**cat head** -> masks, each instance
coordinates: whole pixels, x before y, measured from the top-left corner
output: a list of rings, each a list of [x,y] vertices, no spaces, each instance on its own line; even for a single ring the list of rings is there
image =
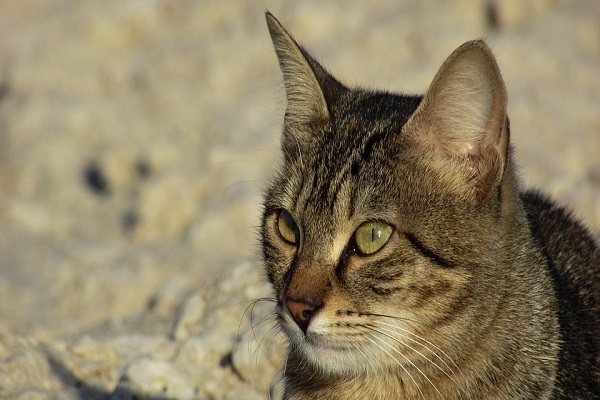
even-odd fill
[[[290,356],[330,373],[357,371],[410,363],[419,355],[442,347],[442,338],[448,346],[476,321],[482,309],[481,291],[491,290],[502,234],[503,196],[507,195],[509,139],[506,90],[495,60],[485,42],[477,40],[462,44],[443,64],[424,96],[408,96],[344,86],[300,46],[274,17],[267,12],[267,23],[283,75],[287,101],[282,137],[283,166],[266,191],[261,232],[266,273],[276,295],[279,322],[290,340]]]

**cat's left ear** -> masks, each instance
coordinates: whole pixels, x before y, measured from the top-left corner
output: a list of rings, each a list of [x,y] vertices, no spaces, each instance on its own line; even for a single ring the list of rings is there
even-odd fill
[[[269,30],[283,75],[287,101],[287,107],[285,119],[286,124],[310,124],[328,121],[331,116],[331,107],[345,87],[332,76],[303,48],[297,42],[274,16],[267,11],[266,16],[267,25]]]
[[[448,185],[450,189],[477,202],[481,202],[487,199],[492,190],[500,183],[508,161],[509,133],[506,89],[496,61],[491,51],[483,41],[476,40],[465,43],[452,53],[439,70],[418,108],[406,124],[403,132],[417,143],[427,156],[428,167],[434,170]]]

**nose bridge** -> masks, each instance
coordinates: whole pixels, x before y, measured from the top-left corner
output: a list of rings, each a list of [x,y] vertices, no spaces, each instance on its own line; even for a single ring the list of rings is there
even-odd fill
[[[331,272],[324,262],[313,258],[299,259],[294,270],[291,275],[286,293],[286,298],[302,302],[316,307],[322,304],[331,286]]]
[[[285,294],[286,298],[312,305],[316,307],[322,304],[332,284],[333,269],[330,255],[333,244],[332,234],[334,230],[335,218],[330,214],[312,204],[304,209],[305,218],[302,222],[304,226],[303,241],[295,263],[289,275]]]

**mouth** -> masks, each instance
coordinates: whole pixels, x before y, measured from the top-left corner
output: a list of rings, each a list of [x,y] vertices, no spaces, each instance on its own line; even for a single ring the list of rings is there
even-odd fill
[[[369,353],[368,348],[359,348],[356,343],[343,342],[329,338],[322,334],[316,334],[308,332],[308,335],[298,334],[291,340],[299,363],[311,365],[321,371],[334,375],[345,376],[363,373],[367,370],[373,368],[371,360],[365,359],[365,354]]]
[[[353,354],[356,350],[356,344],[353,345],[346,342],[334,339],[325,334],[312,332],[309,330],[306,334],[296,331],[291,334],[288,334],[290,340],[299,350],[313,359],[320,359],[345,357]]]
[[[299,328],[290,315],[280,315],[280,325],[291,342],[297,347],[312,352],[317,352],[320,356],[323,352],[339,354],[347,353],[356,349],[356,344],[352,345],[345,340],[340,340],[341,338],[333,332],[326,326],[322,326],[316,319],[311,322],[305,331]]]
[[[360,374],[368,370],[378,370],[377,363],[368,355],[377,353],[372,343],[364,338],[359,332],[352,332],[343,329],[338,333],[339,327],[333,327],[325,320],[313,319],[305,332],[301,329],[286,315],[280,315],[281,326],[289,341],[290,351],[294,353],[297,362],[309,364],[322,371],[336,375]]]
[[[280,325],[288,338],[290,344],[301,354],[303,358],[319,365],[330,365],[331,363],[340,364],[338,363],[346,364],[353,360],[361,359],[362,353],[369,347],[369,343],[365,343],[356,332],[352,332],[349,337],[349,331],[340,332],[326,320],[328,319],[317,316],[311,320],[305,331],[300,327],[289,313],[281,312],[279,316]],[[340,369],[339,365],[332,369]]]
[[[326,352],[345,353],[351,350],[347,345],[341,343],[332,341],[322,337],[322,335],[307,334],[304,338],[304,344],[309,346],[313,351]]]

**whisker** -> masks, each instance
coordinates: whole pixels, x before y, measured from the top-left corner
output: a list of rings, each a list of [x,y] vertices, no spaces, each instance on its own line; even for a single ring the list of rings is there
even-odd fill
[[[250,372],[249,380],[253,387],[258,378],[259,364],[262,364],[260,353],[265,361],[277,369],[278,365],[273,357],[278,353],[268,350],[276,348],[274,342],[283,343],[282,332],[277,320],[277,315],[273,308],[257,312],[256,307],[261,304],[268,303],[273,304],[278,302],[274,297],[264,297],[250,301],[243,312],[239,322],[237,335],[238,339],[234,344],[234,354],[241,342],[246,341]],[[241,328],[244,322],[249,317],[249,328]],[[242,304],[246,302],[241,302],[237,304]]]
[[[440,348],[431,342],[417,334],[406,329],[398,325],[394,325],[380,321],[377,323],[383,324],[387,324],[388,326],[396,328],[402,330],[402,331],[414,336],[423,341],[434,348],[441,353],[453,364],[456,369],[461,370],[451,357]],[[410,325],[410,322],[416,322],[409,319],[391,315],[374,313],[368,313],[364,315],[375,316],[390,319],[397,321],[402,321]],[[453,369],[448,366],[449,369]]]
[[[237,186],[244,184],[251,183],[262,183],[262,181],[257,179],[250,179],[246,180],[242,180],[230,185],[226,188],[220,193],[220,196],[223,197],[230,191]]]
[[[445,375],[449,378],[453,380],[453,377],[446,372],[443,368],[438,365],[426,355],[422,353],[418,350],[406,343],[393,336],[393,334],[398,332],[388,328],[380,328],[375,329],[380,333],[388,337],[396,342],[405,346],[416,353],[423,358],[427,360],[431,363]],[[445,364],[446,367],[452,371],[442,358],[434,352],[427,346],[420,342],[401,333],[403,338],[418,344],[423,347],[427,350],[433,355]]]
[[[261,149],[257,149],[252,151],[251,154],[255,154],[266,153],[274,156],[279,157],[280,155],[279,151],[271,150],[263,148]]]
[[[381,321],[375,321],[381,325],[383,325],[398,329],[407,334],[414,336],[428,345],[433,347],[437,351],[438,351],[452,363],[454,367],[452,367],[435,352],[433,352],[445,365],[449,370],[454,370],[455,368],[460,371],[460,369],[458,366],[450,356],[440,348],[431,342],[421,336],[398,325],[395,325]]]
[[[238,325],[238,331],[237,333],[240,337],[240,333],[242,322],[244,319],[249,310],[251,311],[250,322],[251,326],[252,324],[252,314],[254,310],[255,305],[260,302],[272,302],[276,303],[278,301],[274,298],[268,297],[262,297],[264,298],[259,298],[254,300],[250,300],[250,304],[246,307],[240,319],[240,321]],[[247,301],[242,301],[244,302],[240,302],[233,305],[231,306],[239,305],[244,303]]]
[[[261,299],[258,299],[258,300],[252,303],[250,311],[250,323],[251,327],[252,337],[259,345],[260,348],[260,342],[259,342],[257,337],[256,336],[256,331],[255,327],[263,324],[270,318],[273,320],[277,320],[274,312],[272,311],[267,315],[261,318],[260,322],[256,326],[254,323],[254,317],[255,313],[254,312],[256,305],[257,304],[259,303]],[[272,301],[274,300],[271,298],[266,298]],[[264,355],[264,350],[263,353]]]
[[[261,341],[257,341],[255,334],[253,339],[257,342],[257,346],[252,356],[252,360],[254,360],[255,369],[254,367],[252,371],[257,371],[259,364],[259,354],[261,354],[264,358],[272,367],[276,368],[281,367],[272,359],[271,355],[267,349],[271,348],[272,344],[274,340],[281,340],[281,336],[278,335],[282,332],[277,324],[274,324],[266,331],[260,340]],[[275,322],[274,316],[270,316],[269,321],[265,322]],[[254,372],[251,377],[251,379],[254,380]],[[265,340],[269,340],[265,343],[264,342]],[[264,321],[260,323],[264,323]]]
[[[368,340],[373,344],[378,347],[398,364],[402,369],[409,377],[413,382],[423,398],[425,398],[425,397],[420,388],[417,382],[406,368],[400,363],[398,359],[392,355],[389,351],[382,347],[377,341],[372,338],[373,334],[370,334],[366,336],[367,341]],[[395,350],[393,347],[388,344],[388,348],[389,347]],[[401,355],[406,358],[406,357],[399,353]]]
[[[256,164],[267,167],[275,171],[276,172],[281,173],[281,169],[280,168],[270,164],[262,161],[248,160],[230,160],[226,161],[222,161],[214,163],[211,164],[216,167],[221,166],[235,164]],[[264,152],[269,152],[265,150]]]
[[[393,336],[380,330],[367,325],[362,325],[367,329],[371,330],[380,334],[388,338],[397,343],[407,347],[415,352],[433,364],[437,368],[442,372],[449,378],[453,380],[453,379],[450,375],[435,363],[416,349]],[[426,375],[422,370],[399,350],[389,344],[388,344],[393,350],[404,357],[413,367],[419,371],[424,378],[429,382],[439,395],[443,398],[443,396],[437,387]]]
[[[260,297],[262,298],[254,299],[249,299],[236,302],[232,303],[225,304],[221,307],[224,309],[228,309],[244,304],[249,303],[247,304],[251,305],[251,303],[264,301],[277,302],[276,298],[272,297]]]
[[[439,347],[434,344],[423,337],[398,325],[378,320],[376,320],[371,322],[374,323],[393,328],[402,332],[395,331],[388,328],[386,331],[392,334],[397,333],[401,334],[404,338],[414,342],[422,346],[443,363],[445,368],[452,373],[449,374],[432,360],[422,354],[416,350],[404,343],[402,343],[429,361],[455,383],[460,389],[463,394],[466,394],[465,389],[455,380],[456,372],[461,370],[452,357],[451,357]],[[396,320],[403,320],[405,319],[391,316],[383,316],[389,318]],[[453,366],[449,365],[444,358],[439,355],[438,352],[442,354]],[[417,340],[407,336],[405,334],[411,335],[417,338]],[[427,343],[425,344],[418,341],[420,341]]]
[[[257,348],[255,351],[255,356],[257,356],[259,350],[263,355],[272,366],[276,366],[276,363],[270,358],[268,352],[264,349],[270,347],[273,340],[282,332],[279,326],[276,321],[274,314],[267,319],[262,321],[261,324],[264,324],[268,322],[274,322],[273,326],[265,333],[260,341],[257,341]],[[268,338],[267,344],[262,343]],[[254,335],[255,341],[257,337]],[[255,358],[258,359],[258,357]]]
[[[284,360],[282,373],[281,378],[282,379],[286,376],[287,366],[288,364],[289,354],[287,351],[285,355],[285,360]]]
[[[365,352],[363,347],[358,344],[360,343],[354,343],[354,345],[353,347],[364,357],[362,358],[368,359],[367,353]],[[368,371],[370,365],[369,363],[365,363],[365,372],[369,372]]]

